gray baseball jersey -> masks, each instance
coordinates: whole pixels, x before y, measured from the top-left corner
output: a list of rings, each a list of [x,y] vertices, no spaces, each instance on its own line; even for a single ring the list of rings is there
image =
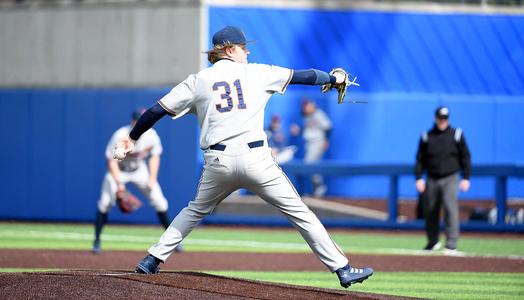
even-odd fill
[[[305,147],[305,161],[309,163],[316,162],[321,159],[325,151],[326,131],[331,129],[331,122],[327,115],[321,110],[317,108],[313,113],[305,117],[304,121],[305,125],[303,136],[306,142]],[[319,182],[323,182],[320,176],[318,180]]]
[[[305,117],[305,126],[303,134],[305,140],[308,142],[319,141],[317,140],[324,141],[326,138],[326,131],[330,129],[332,125],[330,120],[325,113],[325,112],[317,108],[313,113]]]
[[[239,139],[250,140],[265,139],[266,135],[263,128],[264,120],[264,109],[271,95],[275,92],[283,93],[291,74],[291,70],[275,66],[260,64],[241,64],[226,60],[220,60],[213,67],[206,69],[195,75],[191,75],[169,93],[159,100],[159,104],[170,113],[175,115],[188,108],[197,115],[201,129],[200,144],[201,149],[205,149],[212,145],[226,141],[233,142]],[[221,74],[216,70],[223,70]]]
[[[330,237],[324,227],[313,212],[303,203],[293,186],[271,156],[263,126],[264,110],[268,100],[272,94],[284,92],[292,76],[292,70],[274,66],[259,64],[245,64],[224,59],[195,75],[190,76],[159,101],[160,105],[174,116],[189,108],[191,112],[196,113],[201,129],[200,146],[204,151],[205,162],[196,197],[176,217],[157,243],[149,249],[149,253],[158,258],[165,261],[185,236],[227,196],[239,188],[246,188],[280,210],[300,232],[318,258],[332,271],[336,270],[347,265],[348,261],[343,253]]]

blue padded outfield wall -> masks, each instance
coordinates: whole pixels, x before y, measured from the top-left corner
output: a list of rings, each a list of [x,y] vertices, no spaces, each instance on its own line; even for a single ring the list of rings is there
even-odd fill
[[[269,63],[296,69],[312,67],[329,71],[333,66],[342,66],[358,76],[361,86],[348,93],[351,100],[368,100],[369,104],[337,105],[334,94],[323,95],[315,88],[293,86],[282,96],[275,96],[268,106],[266,120],[274,113],[281,114],[286,126],[300,121],[300,104],[303,97],[311,97],[329,114],[334,123],[331,147],[325,159],[364,164],[413,163],[420,132],[431,126],[434,108],[439,104],[450,105],[452,124],[463,128],[473,156],[473,163],[524,163],[524,20],[523,16],[399,13],[356,11],[330,11],[210,7],[209,12],[209,32],[214,32],[227,24],[242,26],[248,37],[256,42],[250,46],[252,62]],[[105,169],[104,149],[112,132],[129,121],[131,111],[138,106],[149,106],[169,89],[0,89],[0,138],[2,142],[0,173],[0,218],[92,221]],[[196,118],[189,116],[175,121],[163,120],[156,126],[164,145],[159,180],[171,205],[170,214],[174,214],[194,196],[199,173],[198,132]],[[355,179],[333,178],[329,180],[330,194],[360,197],[386,197],[388,184],[385,178],[364,177]],[[147,204],[135,214],[127,217],[114,210],[109,221],[151,223],[157,222],[154,212]],[[464,198],[493,198],[492,179],[474,179],[471,191],[460,196]],[[508,189],[509,197],[524,197],[524,181],[510,178]],[[414,197],[412,177],[401,178],[400,196]]]
[[[0,123],[1,127],[0,136],[2,142],[0,175],[1,181],[0,197],[2,204],[0,211],[0,219],[40,219],[44,220],[89,221],[93,220],[104,174],[106,169],[105,148],[110,137],[115,130],[131,121],[131,112],[138,107],[148,107],[161,97],[168,89],[61,90],[0,90]],[[164,148],[159,175],[159,181],[170,204],[170,212],[173,216],[193,197],[196,187],[196,158],[197,126],[195,117],[188,117],[174,122],[167,118],[160,121],[155,127],[162,139]],[[123,215],[115,208],[109,216],[110,221],[125,222],[156,222],[155,212],[146,202],[142,208],[130,216]]]
[[[249,41],[254,40],[253,44],[249,45],[251,62],[266,63],[298,69],[311,67],[326,70],[336,66],[345,67],[360,78],[359,92],[372,93],[422,93],[490,95],[513,95],[522,96],[524,92],[524,16],[515,15],[436,14],[359,11],[329,11],[286,9],[234,8],[211,7],[209,12],[210,35],[228,24],[243,27]]]
[[[361,87],[351,88],[348,97],[353,100],[368,100],[368,104],[338,105],[333,93],[326,96],[320,93],[316,87],[291,86],[283,96],[274,96],[268,107],[266,121],[275,113],[281,115],[285,126],[300,121],[300,104],[303,97],[312,98],[325,110],[334,122],[331,145],[325,159],[368,164],[393,163],[414,163],[420,133],[432,126],[434,109],[442,103],[451,108],[451,125],[463,128],[471,151],[473,163],[524,163],[524,29],[524,16],[460,14],[436,14],[362,11],[346,11],[212,7],[209,11],[210,36],[225,25],[241,26],[251,43],[249,62],[274,64],[295,69],[316,68],[327,71],[336,66],[342,67],[358,77]],[[387,193],[387,178],[364,177],[360,179],[333,179],[329,181],[329,193],[335,195],[350,195],[360,197],[385,197]],[[493,194],[493,179],[474,179],[471,190],[461,197],[491,198]],[[414,197],[414,178],[401,178],[400,196]],[[508,188],[510,196],[524,196],[524,181],[510,178]]]

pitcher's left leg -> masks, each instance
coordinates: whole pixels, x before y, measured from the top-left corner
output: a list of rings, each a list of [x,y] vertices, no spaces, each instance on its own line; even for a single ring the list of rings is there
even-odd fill
[[[251,161],[246,170],[246,187],[266,201],[279,209],[300,232],[303,237],[317,257],[333,272],[347,265],[348,260],[342,251],[331,238],[323,225],[316,216],[303,202],[289,180],[271,157],[258,156],[256,160]]]
[[[283,175],[271,181],[270,185],[263,187],[250,189],[267,202],[273,205],[286,215],[295,228],[297,228],[316,256],[333,272],[347,265],[349,261],[340,248],[331,238],[323,225],[317,217],[302,201],[299,196],[294,193],[294,189]]]
[[[316,216],[303,202],[289,180],[278,166],[273,162],[268,163],[265,159],[257,163],[253,164],[249,167],[259,169],[249,177],[247,188],[254,192],[264,200],[278,208],[281,212],[285,214],[291,222],[299,231],[314,253],[328,268],[332,272],[336,273],[342,286],[346,288],[355,283],[361,283],[373,274],[373,269],[369,268],[365,268],[361,269],[350,266],[347,258],[339,247],[331,238],[323,225]]]

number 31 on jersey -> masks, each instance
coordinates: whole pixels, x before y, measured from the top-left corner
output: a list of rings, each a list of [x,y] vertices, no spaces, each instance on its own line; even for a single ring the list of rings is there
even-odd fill
[[[231,96],[231,87],[229,83],[225,81],[216,82],[213,86],[213,91],[223,92],[220,94],[220,98],[227,101],[227,106],[224,106],[220,103],[216,105],[216,109],[221,113],[228,112],[233,109],[233,99]],[[239,78],[232,83],[236,89],[236,93],[238,100],[238,106],[237,104],[238,109],[245,109],[246,107],[243,96],[241,84]]]

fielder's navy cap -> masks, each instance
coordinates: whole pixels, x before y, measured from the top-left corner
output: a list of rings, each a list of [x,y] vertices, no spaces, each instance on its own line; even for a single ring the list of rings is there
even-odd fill
[[[251,41],[247,41],[244,32],[238,27],[231,26],[227,26],[222,29],[218,31],[214,34],[212,39],[213,43],[214,46],[219,45],[221,45],[227,42],[234,44],[245,44]]]
[[[443,106],[439,106],[436,110],[435,113],[435,117],[436,117],[440,119],[448,119],[449,117],[449,109],[447,107]]]

